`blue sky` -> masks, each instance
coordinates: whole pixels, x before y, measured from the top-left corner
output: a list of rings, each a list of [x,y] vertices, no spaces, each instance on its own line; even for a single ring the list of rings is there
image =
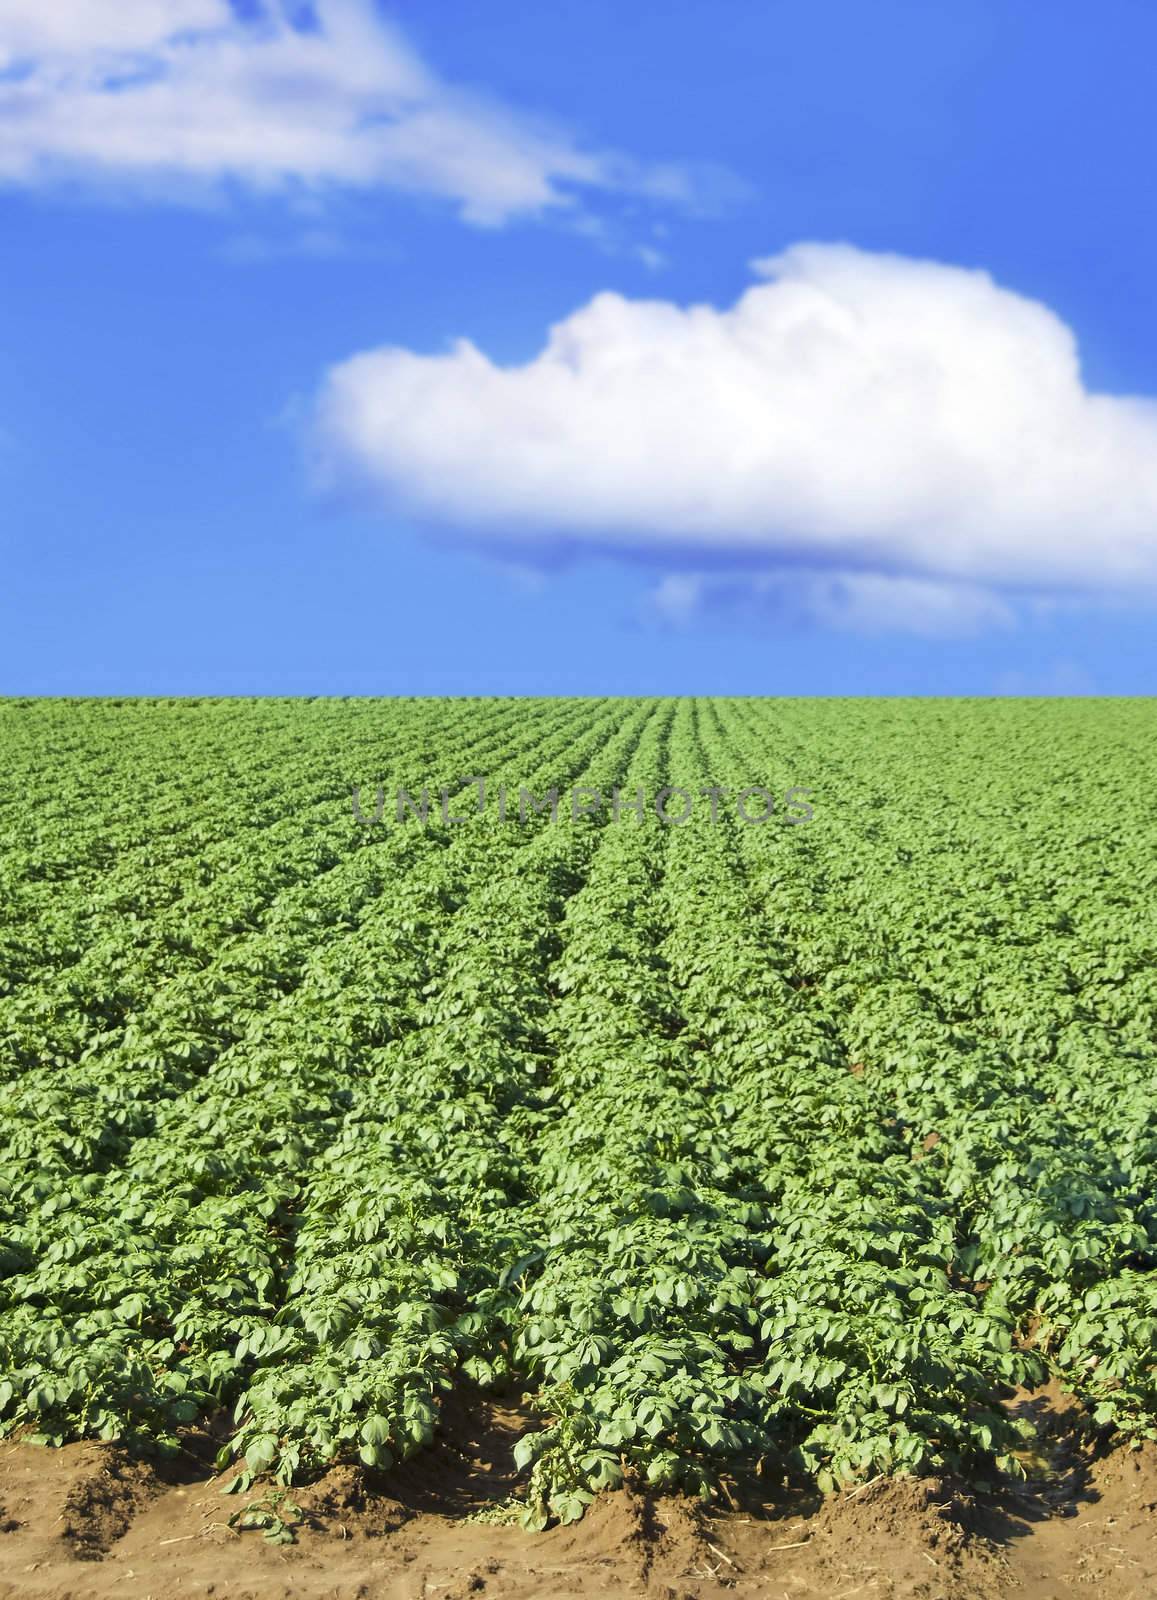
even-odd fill
[[[1140,0],[910,3],[529,6],[456,0],[328,0],[313,12],[211,0],[127,0],[116,24],[95,0],[3,0],[0,25],[0,692],[12,694],[737,693],[1157,693],[1157,217],[1148,201],[1157,135],[1147,74],[1157,48],[1157,14]]]

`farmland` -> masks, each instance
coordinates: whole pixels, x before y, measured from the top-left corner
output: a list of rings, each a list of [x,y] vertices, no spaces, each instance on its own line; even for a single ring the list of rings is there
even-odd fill
[[[1147,701],[699,700],[8,701],[0,706],[0,1432],[57,1446],[93,1440],[163,1460],[206,1438],[238,1495],[314,1480],[339,1465],[400,1476],[437,1446],[449,1407],[474,1394],[520,1397],[526,1425],[512,1444],[511,1512],[532,1530],[578,1521],[597,1498],[623,1484],[727,1503],[747,1485],[807,1484],[826,1495],[898,1473],[987,1485],[1025,1478],[1030,1431],[1009,1396],[1054,1385],[1104,1448],[1157,1438],[1157,833],[1152,800],[1157,714]],[[605,804],[501,816],[462,784],[473,774],[517,792],[686,789],[696,802],[683,823]],[[372,789],[454,794],[456,822],[441,807],[368,821]],[[732,797],[756,785],[777,798],[767,820],[746,821]],[[811,792],[806,826],[781,803],[793,786]]]

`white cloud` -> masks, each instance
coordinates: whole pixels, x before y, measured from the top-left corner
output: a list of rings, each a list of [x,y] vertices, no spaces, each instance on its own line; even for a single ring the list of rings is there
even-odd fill
[[[93,0],[56,0],[38,5],[29,0],[0,0],[0,69],[23,58],[90,51],[115,52],[147,49],[159,40],[185,30],[219,27],[228,9],[220,0]]]
[[[176,185],[231,179],[265,191],[292,185],[396,188],[455,201],[465,219],[481,226],[576,204],[576,191],[618,191],[691,208],[711,204],[726,175],[672,164],[649,167],[613,152],[584,149],[565,131],[440,80],[377,12],[372,0],[317,0],[317,27],[296,27],[275,2],[255,21],[243,22],[225,0],[0,0],[0,183],[31,185],[66,177]]]
[[[1157,403],[1089,392],[1082,383],[1074,335],[1048,307],[997,286],[987,274],[839,245],[802,244],[754,266],[764,278],[727,310],[601,294],[552,328],[542,353],[523,366],[501,368],[466,339],[434,356],[392,346],[363,352],[331,369],[318,399],[315,436],[323,482],[368,485],[390,503],[483,539],[540,552],[565,543],[644,553],[675,572],[802,568],[838,574],[839,591],[812,590],[812,605],[865,619],[914,602],[946,623],[949,591],[956,616],[1003,621],[1006,608],[990,589],[1124,592],[1157,584]]]

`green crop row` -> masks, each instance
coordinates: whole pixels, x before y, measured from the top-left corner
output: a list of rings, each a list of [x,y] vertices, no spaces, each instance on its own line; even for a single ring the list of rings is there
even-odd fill
[[[1155,714],[1148,702],[603,701],[9,702],[0,706],[7,772],[0,788],[0,1431],[177,1449],[186,1429],[230,1418],[220,1464],[289,1481],[342,1459],[389,1467],[432,1443],[447,1394],[461,1384],[526,1392],[540,1417],[518,1446],[526,1522],[570,1519],[626,1475],[708,1496],[735,1476],[810,1474],[823,1489],[891,1471],[1017,1474],[1021,1436],[1005,1401],[1053,1374],[1107,1434],[1157,1436],[1157,852],[1147,765]],[[807,828],[744,825],[726,806],[665,826],[653,816],[497,819],[369,829],[349,814],[351,784],[418,790],[474,775],[533,788],[811,788],[816,815]]]

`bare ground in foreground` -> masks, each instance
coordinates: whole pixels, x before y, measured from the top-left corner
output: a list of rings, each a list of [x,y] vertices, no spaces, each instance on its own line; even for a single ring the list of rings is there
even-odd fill
[[[392,1476],[341,1468],[289,1497],[303,1516],[295,1545],[270,1544],[259,1531],[237,1532],[227,1519],[249,1500],[221,1495],[222,1478],[195,1467],[160,1471],[108,1447],[80,1444],[52,1451],[14,1442],[0,1447],[0,1600],[184,1600],[208,1595],[218,1600],[558,1600],[637,1594],[676,1600],[749,1595],[778,1600],[1013,1600],[1050,1600],[1095,1594],[1098,1600],[1142,1600],[1157,1592],[1157,1447],[1095,1449],[1078,1427],[1077,1412],[1052,1388],[1014,1401],[1038,1426],[1026,1486],[983,1495],[944,1480],[885,1479],[825,1500],[798,1495],[728,1511],[702,1511],[691,1501],[645,1496],[628,1489],[602,1497],[581,1524],[539,1534],[477,1520],[506,1497],[513,1481],[512,1445],[526,1418],[491,1402],[464,1407],[445,1442]]]

